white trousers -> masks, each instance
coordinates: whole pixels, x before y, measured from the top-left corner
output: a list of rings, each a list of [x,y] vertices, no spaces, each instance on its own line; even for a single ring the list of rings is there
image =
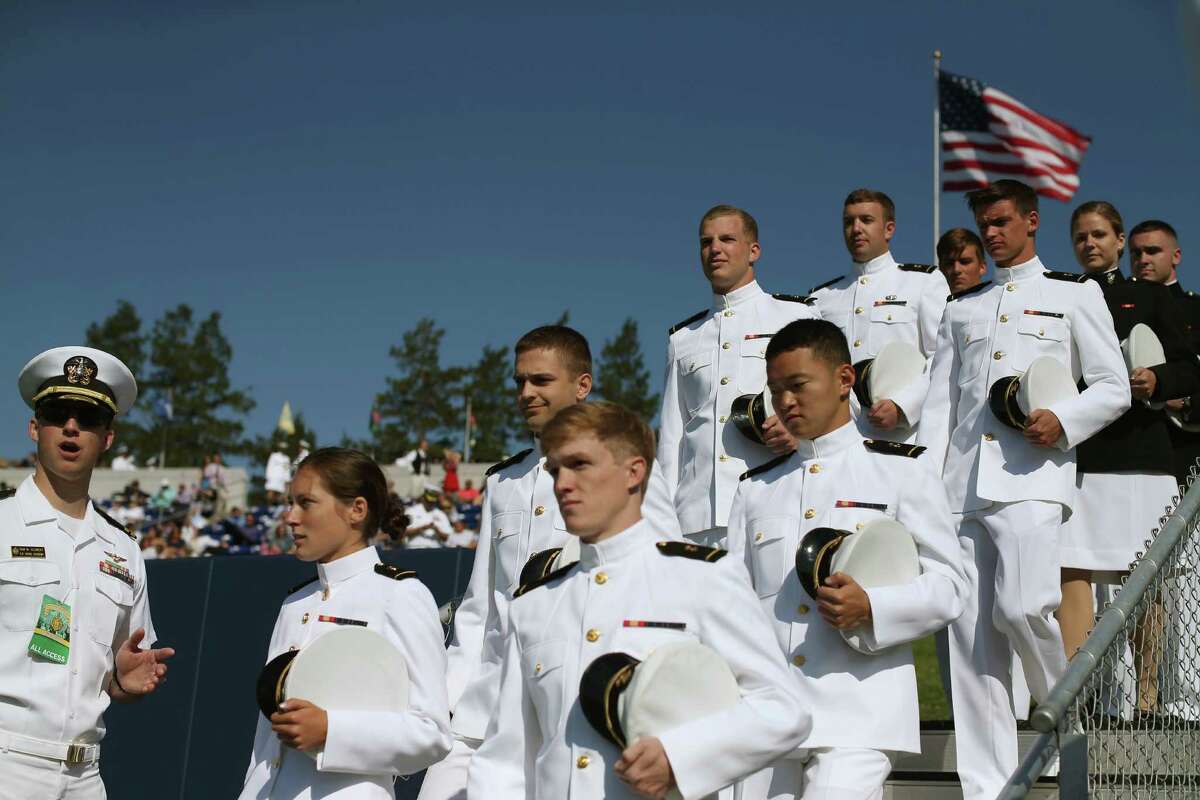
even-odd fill
[[[106,800],[107,796],[100,775],[98,762],[85,766],[70,766],[58,761],[9,751],[0,753],[0,800]]]
[[[1062,516],[1062,505],[1039,501],[999,504],[963,516],[958,531],[969,586],[963,614],[950,625],[950,649],[958,772],[963,784],[964,800],[993,800],[1018,764],[1012,676],[1014,650],[1019,657],[1031,695],[1040,702],[1066,670],[1066,659],[1060,630],[1054,615],[1061,601],[1057,538]]]
[[[710,547],[726,548],[727,527],[723,526],[719,526],[710,529],[684,534],[684,538],[689,542],[703,546]]]
[[[805,751],[804,756],[779,759],[768,767],[748,777],[742,784],[741,800],[879,800],[883,795],[884,785],[891,771],[894,757],[891,752],[862,748],[818,748]]]
[[[443,760],[429,767],[425,774],[417,800],[466,800],[467,794],[468,771],[471,759],[481,743],[477,740],[465,740],[455,737],[451,750]]]

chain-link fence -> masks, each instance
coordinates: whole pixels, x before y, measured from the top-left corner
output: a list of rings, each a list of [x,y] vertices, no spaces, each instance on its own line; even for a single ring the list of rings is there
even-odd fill
[[[1198,486],[1160,520],[1162,524],[1123,586],[1098,588],[1098,608],[1103,609],[1092,634],[1048,699],[1035,710],[1030,722],[1043,733],[1000,797],[1024,798],[1037,778],[1059,758],[1059,793],[1063,800],[1125,798],[1200,798],[1200,532],[1200,490]],[[1198,482],[1194,474],[1188,485]]]

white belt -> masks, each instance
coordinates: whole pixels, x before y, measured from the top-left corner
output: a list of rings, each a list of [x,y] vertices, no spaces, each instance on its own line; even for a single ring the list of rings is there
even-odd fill
[[[63,762],[69,765],[89,765],[99,760],[100,744],[64,743],[38,739],[0,731],[0,751],[12,751]]]

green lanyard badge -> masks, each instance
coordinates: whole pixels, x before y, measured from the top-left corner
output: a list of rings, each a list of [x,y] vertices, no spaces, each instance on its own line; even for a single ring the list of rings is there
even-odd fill
[[[55,663],[66,664],[68,660],[70,644],[71,614],[71,606],[48,595],[44,595],[39,613],[39,617],[28,648],[29,652]]]

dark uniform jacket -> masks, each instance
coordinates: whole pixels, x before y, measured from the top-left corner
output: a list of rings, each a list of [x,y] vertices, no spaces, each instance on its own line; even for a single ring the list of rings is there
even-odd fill
[[[1134,325],[1141,323],[1150,327],[1161,341],[1167,362],[1151,368],[1158,380],[1152,400],[1160,402],[1200,392],[1200,362],[1196,359],[1177,305],[1166,288],[1154,283],[1128,280],[1118,269],[1107,273],[1087,275],[1099,283],[1112,316],[1118,340],[1126,339]],[[1106,472],[1127,471],[1175,473],[1175,461],[1166,416],[1161,410],[1150,409],[1140,399],[1134,399],[1129,410],[1102,431],[1080,445],[1077,454],[1077,469],[1081,472]]]
[[[1186,290],[1177,282],[1165,287],[1169,297],[1173,300],[1182,319],[1193,353],[1200,353],[1200,297],[1193,292]],[[1186,486],[1189,469],[1200,455],[1200,432],[1190,432],[1183,429],[1173,422],[1169,422],[1168,429],[1175,456],[1174,472],[1179,483]],[[1191,396],[1192,408],[1182,417],[1185,423],[1200,427],[1200,394]]]

